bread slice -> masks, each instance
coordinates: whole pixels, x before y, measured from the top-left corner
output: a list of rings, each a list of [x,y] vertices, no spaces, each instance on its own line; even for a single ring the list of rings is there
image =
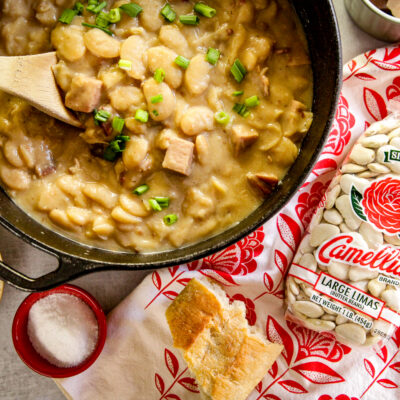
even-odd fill
[[[254,388],[266,374],[283,349],[282,345],[269,342],[258,330],[249,326],[245,316],[246,312],[244,303],[240,301],[235,301],[231,304],[222,288],[208,280],[192,279],[186,287],[168,308],[166,314],[175,347],[181,350],[190,370],[195,376],[204,399],[213,400],[245,400]]]

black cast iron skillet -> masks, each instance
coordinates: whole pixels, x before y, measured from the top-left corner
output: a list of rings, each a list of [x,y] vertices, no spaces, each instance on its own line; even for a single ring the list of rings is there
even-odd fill
[[[126,270],[155,269],[185,263],[208,255],[229,246],[250,233],[278,212],[296,192],[307,176],[321,151],[330,129],[334,116],[341,85],[341,75],[342,67],[339,31],[331,0],[291,0],[303,25],[309,45],[314,81],[314,95],[313,106],[314,118],[311,128],[303,142],[300,154],[277,190],[265,200],[263,204],[240,223],[218,235],[183,248],[151,254],[140,254],[124,252],[114,252],[88,246],[69,239],[41,225],[19,208],[4,191],[0,189],[0,223],[14,234],[32,245],[58,258],[59,262],[58,269],[38,278],[33,279],[20,273],[3,262],[0,262],[0,277],[17,288],[30,291],[39,291],[48,289],[87,273],[103,270]]]

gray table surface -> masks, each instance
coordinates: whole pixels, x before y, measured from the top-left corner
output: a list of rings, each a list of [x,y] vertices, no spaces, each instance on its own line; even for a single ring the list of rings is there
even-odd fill
[[[0,307],[0,399],[5,400],[63,400],[64,398],[52,380],[38,375],[33,372],[22,363],[15,352],[12,344],[11,333],[11,328],[13,317],[17,308],[27,294],[6,285]],[[106,311],[110,310],[116,305],[139,284],[148,272],[98,272],[72,282],[90,291],[99,301]],[[38,276],[53,269],[55,264],[53,258],[38,251],[22,242],[0,227],[0,252],[8,263],[19,268],[23,272],[31,276]],[[367,50],[385,45],[385,43],[376,40],[358,29],[351,21],[345,10],[343,0],[334,0],[342,38],[343,48],[343,61],[346,62],[358,54]]]

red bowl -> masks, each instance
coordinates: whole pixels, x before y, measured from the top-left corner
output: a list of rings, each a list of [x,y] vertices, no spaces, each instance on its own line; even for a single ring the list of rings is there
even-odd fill
[[[91,366],[99,356],[104,346],[107,333],[107,325],[105,315],[100,305],[92,295],[77,286],[66,284],[44,292],[31,293],[22,303],[18,309],[13,320],[12,333],[13,341],[16,351],[21,359],[29,368],[42,375],[54,378],[64,378],[73,376],[81,373]],[[91,309],[95,315],[98,323],[98,342],[92,354],[80,364],[76,366],[67,368],[55,366],[39,355],[33,347],[28,335],[27,330],[28,315],[33,304],[40,299],[55,293],[61,293],[73,295],[84,301]]]

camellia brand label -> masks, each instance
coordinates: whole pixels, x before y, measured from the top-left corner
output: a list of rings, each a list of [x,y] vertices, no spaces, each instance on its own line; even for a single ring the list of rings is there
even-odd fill
[[[389,277],[383,275],[379,275],[378,277],[378,281],[389,285],[400,287],[400,280]]]
[[[400,151],[398,150],[393,150],[387,151],[384,152],[384,162],[400,162]]]
[[[310,298],[311,301],[338,314],[339,314],[348,319],[362,326],[366,329],[371,329],[372,325],[372,321],[368,320],[368,319],[341,305],[333,302],[321,296],[317,292],[313,292]]]
[[[321,272],[314,286],[314,289],[321,293],[325,294],[334,299],[364,313],[365,314],[373,318],[378,319],[385,303],[382,301],[368,294],[361,290],[325,273]]]
[[[341,234],[324,242],[318,249],[316,255],[318,263],[327,266],[330,261],[336,261],[354,266],[357,266],[384,273],[394,277],[400,277],[400,249],[387,245],[381,247],[377,249],[363,249],[357,246],[355,239],[351,234]]]

